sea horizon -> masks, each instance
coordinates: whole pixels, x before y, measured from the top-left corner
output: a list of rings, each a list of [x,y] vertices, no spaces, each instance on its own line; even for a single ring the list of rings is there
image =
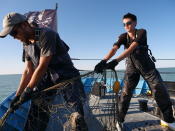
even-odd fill
[[[1,102],[8,96],[12,93],[16,91],[18,87],[21,77],[22,74],[0,74],[0,102]],[[161,75],[163,80],[166,81],[170,81],[175,82],[175,67],[171,67],[167,68],[157,68]],[[119,79],[123,79],[124,75],[124,71],[126,70],[118,70],[118,77]],[[142,80],[143,78],[141,77],[140,79]]]
[[[6,74],[0,74],[1,75],[22,75],[22,73],[8,73]],[[171,69],[169,68],[175,69],[175,67],[162,67],[158,68],[155,68],[159,70],[160,69]],[[125,71],[125,69],[116,69],[116,71]],[[92,69],[88,69],[90,70],[87,70],[88,71],[92,71]],[[175,70],[174,69],[174,71],[175,71]],[[86,71],[86,70],[85,70],[85,71]]]

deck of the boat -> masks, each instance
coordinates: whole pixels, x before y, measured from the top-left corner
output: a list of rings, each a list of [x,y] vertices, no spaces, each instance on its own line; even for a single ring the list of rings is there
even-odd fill
[[[97,96],[91,95],[90,94],[89,101],[85,104],[84,108],[85,114],[85,119],[87,123],[89,130],[90,131],[117,131],[115,127],[116,114],[115,109],[116,105],[116,97],[114,93],[110,92],[111,93],[106,93],[106,95],[101,98]],[[124,131],[169,131],[171,130],[161,126],[160,125],[160,120],[159,118],[149,114],[150,113],[143,112],[139,110],[139,104],[138,100],[144,98],[142,97],[133,97],[131,100],[130,105],[124,124]],[[47,130],[48,131],[53,131],[57,130],[61,131],[64,130],[64,122],[68,119],[67,117],[71,112],[67,108],[63,108],[60,104],[64,104],[64,100],[62,99],[62,95],[58,95],[56,100],[53,104],[55,105],[59,105],[56,109],[57,110],[53,109],[53,115],[51,115]],[[148,105],[149,109],[152,108],[152,101],[150,98],[148,101]],[[23,129],[21,126],[21,130]]]
[[[90,97],[90,101],[89,103],[91,110],[93,113],[93,115],[90,115],[90,113],[87,113],[88,109],[86,109],[86,120],[88,124],[89,130],[90,131],[103,131],[102,125],[106,125],[106,130],[114,131],[118,131],[115,128],[113,105],[112,103],[114,103],[113,98],[116,97],[112,94],[114,93],[107,93],[106,96],[100,99],[98,98],[100,97],[92,96]],[[160,126],[160,120],[159,118],[149,114],[149,113],[144,112],[140,111],[138,99],[143,99],[143,97],[133,97],[131,100],[130,105],[124,124],[124,131],[169,131],[171,130],[166,127],[164,127]],[[153,100],[148,100],[148,109],[151,109],[152,101]]]
[[[126,119],[124,125],[124,129],[127,131],[132,131],[130,130],[135,131],[169,131],[171,130],[165,127],[162,127],[160,124],[160,120],[159,118],[152,115],[148,112],[146,112],[140,111],[139,104],[138,100],[144,98],[137,97],[136,98],[132,98],[131,100],[130,107],[126,116]],[[152,100],[148,100],[148,109],[149,111],[152,107]]]

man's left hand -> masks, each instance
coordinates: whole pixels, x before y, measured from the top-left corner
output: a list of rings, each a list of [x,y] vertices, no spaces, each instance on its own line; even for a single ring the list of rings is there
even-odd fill
[[[113,60],[108,63],[107,62],[106,68],[109,69],[114,70],[116,68],[114,67],[118,65],[118,61],[115,59]]]
[[[22,103],[23,103],[29,100],[30,99],[31,99],[33,91],[33,89],[28,87],[26,87],[26,88],[21,95],[19,100],[21,104]]]

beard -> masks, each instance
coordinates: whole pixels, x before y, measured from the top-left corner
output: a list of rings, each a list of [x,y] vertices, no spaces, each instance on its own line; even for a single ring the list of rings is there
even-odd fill
[[[27,39],[21,39],[21,42],[28,44],[30,44],[30,41]]]
[[[21,37],[20,41],[27,44],[30,44],[29,38],[30,40],[30,35],[26,33],[25,34],[24,32],[23,37]]]

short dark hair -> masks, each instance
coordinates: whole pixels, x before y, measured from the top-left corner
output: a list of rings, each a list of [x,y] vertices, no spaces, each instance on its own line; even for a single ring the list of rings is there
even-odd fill
[[[137,22],[137,18],[136,15],[129,13],[125,14],[123,17],[123,19],[128,18],[129,18],[133,21]]]

